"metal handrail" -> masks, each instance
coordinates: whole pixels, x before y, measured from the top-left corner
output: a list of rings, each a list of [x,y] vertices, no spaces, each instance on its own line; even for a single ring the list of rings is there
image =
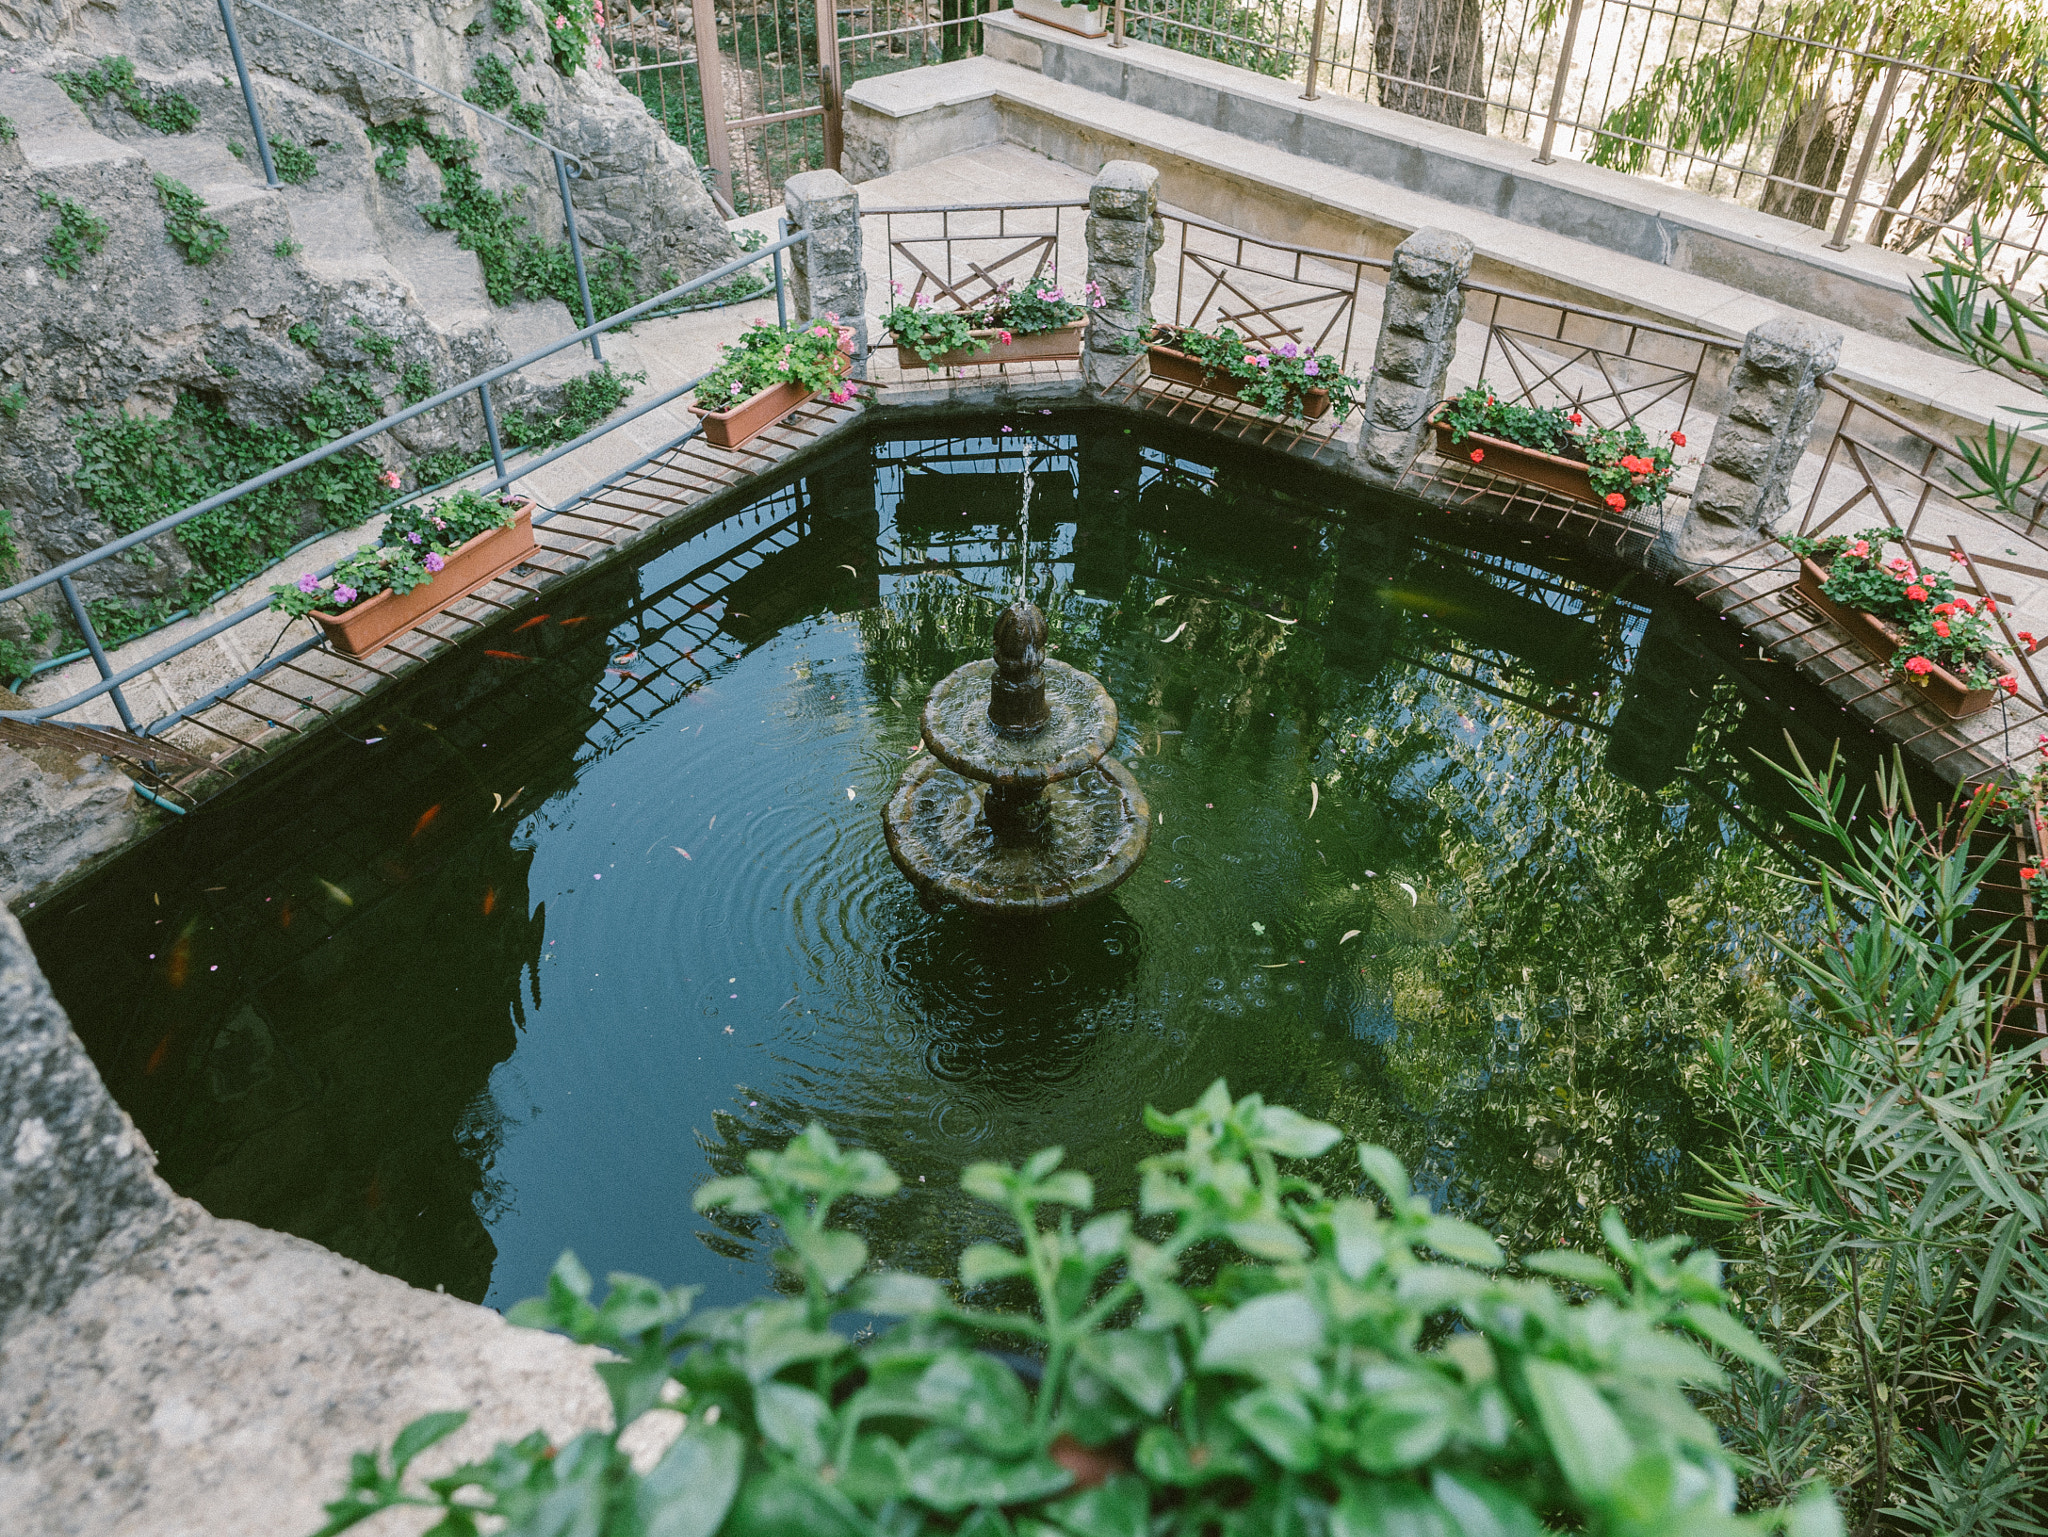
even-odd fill
[[[0,603],[20,598],[54,584],[61,588],[102,676],[98,683],[55,704],[24,711],[0,711],[0,719],[44,721],[108,694],[130,730],[147,737],[215,701],[214,695],[141,728],[134,723],[120,686],[269,608],[268,597],[221,618],[117,674],[111,667],[71,579],[79,572],[392,429],[442,405],[474,392],[485,408],[487,424],[494,421],[489,392],[491,384],[538,361],[588,341],[601,332],[626,325],[697,290],[712,286],[759,262],[773,262],[778,311],[786,306],[782,252],[811,238],[805,230],[784,237],[605,319],[461,382],[438,394],[100,547],[0,591]],[[688,392],[707,375],[700,375],[619,417],[610,419],[545,454],[508,469],[492,429],[497,477],[478,489],[486,493],[499,490]],[[300,644],[232,682],[236,688],[321,643],[317,637]],[[694,425],[677,439],[628,467],[634,469],[697,433]],[[541,523],[589,498],[585,491],[559,508],[544,511],[534,520]],[[338,561],[315,574],[329,575]]]
[[[343,40],[262,0],[240,0],[272,17],[435,94],[535,145],[552,156],[586,328],[595,326],[596,320],[590,295],[578,223],[568,184],[571,173],[581,178],[585,168],[576,156],[528,131],[518,125],[367,50]],[[232,8],[236,0],[220,0],[221,15],[269,188],[280,185],[272,163],[268,141],[244,58]],[[592,358],[603,361],[596,335],[589,337]]]

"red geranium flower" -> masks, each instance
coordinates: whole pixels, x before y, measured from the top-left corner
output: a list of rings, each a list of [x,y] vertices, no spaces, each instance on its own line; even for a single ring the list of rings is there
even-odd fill
[[[1926,589],[1916,584],[1906,587],[1905,594],[1910,600],[1918,602],[1926,601],[1929,595]]]
[[[2016,696],[2017,690],[2017,680],[2015,676],[2009,674],[2000,677],[1997,681],[1997,686],[2005,689],[2008,694]]]
[[[1952,562],[1959,563],[1963,563],[1968,559],[1963,552],[1952,549],[1948,552],[1948,557]]]
[[[1472,462],[1476,464],[1483,462],[1484,457],[1484,453],[1482,449],[1475,448],[1471,451],[1470,458]]]
[[[2025,645],[2030,653],[2036,648],[2036,637],[2030,632],[2022,630],[2017,632],[2017,639]]]
[[[1609,492],[1605,498],[1606,505],[1615,510],[1622,510],[1626,505],[1626,498],[1621,492]]]
[[[1687,441],[1685,435],[1681,432],[1674,431],[1670,436],[1670,440],[1675,446],[1682,447],[1686,446]]]
[[[1568,414],[1568,422],[1572,425],[1576,426],[1583,424],[1583,418],[1581,413],[1573,412]]]
[[[1934,664],[1924,657],[1915,655],[1906,659],[1903,665],[1906,671],[1916,676],[1924,676],[1933,670]]]
[[[1994,616],[1998,612],[1996,600],[1987,598],[1984,607],[1984,612]]]
[[[1950,635],[1950,627],[1944,620],[1936,620],[1933,624],[1934,633],[1940,638],[1947,639]]]

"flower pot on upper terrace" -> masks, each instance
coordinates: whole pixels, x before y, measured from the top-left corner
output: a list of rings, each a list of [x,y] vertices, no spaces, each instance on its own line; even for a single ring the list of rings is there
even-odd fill
[[[1030,333],[1011,332],[1011,341],[1003,342],[998,329],[974,329],[968,335],[989,344],[985,350],[972,345],[936,353],[927,362],[900,340],[897,344],[899,366],[934,369],[1019,362],[1079,359],[1087,321],[1081,320],[1046,331]]]
[[[1841,604],[1828,597],[1823,590],[1828,570],[1807,557],[1801,557],[1801,568],[1796,587],[1800,594],[1826,615],[1861,648],[1880,663],[1888,666],[1903,643],[1902,635],[1880,616]],[[1951,717],[1960,718],[1988,709],[1998,693],[1995,688],[1974,689],[1937,664],[1927,674],[1902,678],[1904,684],[1921,688],[1931,702]]]
[[[1183,384],[1206,393],[1242,400],[1246,382],[1222,371],[1212,370],[1195,358],[1174,348],[1156,342],[1148,345],[1150,371],[1153,376]],[[1301,419],[1318,420],[1329,412],[1328,391],[1318,388],[1307,391],[1302,398]]]
[[[1108,34],[1107,10],[1101,7],[1063,6],[1056,0],[1014,0],[1014,13],[1018,16],[1033,20],[1085,38],[1101,38]]]
[[[1454,444],[1452,427],[1443,420],[1444,413],[1455,403],[1446,401],[1432,412],[1427,424],[1435,433],[1437,454],[1447,459],[1470,463],[1473,449],[1483,452],[1483,469],[1514,478],[1589,506],[1604,507],[1604,500],[1592,489],[1588,463],[1485,435],[1468,432]]]
[[[766,387],[736,404],[719,411],[693,403],[687,408],[702,421],[702,437],[707,443],[724,448],[735,448],[778,423],[813,398],[817,392],[790,382],[783,382]],[[843,376],[851,367],[851,357],[842,350],[838,372]]]
[[[535,554],[532,519],[536,504],[529,501],[517,507],[512,525],[483,532],[464,542],[446,557],[442,570],[405,594],[385,591],[336,613],[316,611],[311,614],[336,652],[355,657],[367,656],[393,638],[447,608]]]

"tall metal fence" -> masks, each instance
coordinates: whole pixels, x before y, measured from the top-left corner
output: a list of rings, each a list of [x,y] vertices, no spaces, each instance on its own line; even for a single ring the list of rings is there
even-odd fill
[[[1940,29],[1913,30],[1898,9],[1817,0],[1106,0],[1112,42],[1146,41],[1302,84],[1305,96],[1347,95],[1447,125],[1539,147],[1539,161],[1573,158],[1726,199],[1824,231],[1833,250],[1857,241],[1927,256],[1978,222],[1997,249],[1993,266],[2009,273],[2041,248],[2048,225],[2041,170],[1990,125],[1999,79],[2024,81],[2048,51],[2048,12],[2033,4],[1990,4]],[[710,166],[722,194],[745,210],[774,202],[788,173],[836,162],[839,96],[849,81],[981,51],[980,18],[995,0],[651,0],[626,6],[606,35],[612,66]],[[707,83],[699,61],[701,37],[714,38],[718,66]]]

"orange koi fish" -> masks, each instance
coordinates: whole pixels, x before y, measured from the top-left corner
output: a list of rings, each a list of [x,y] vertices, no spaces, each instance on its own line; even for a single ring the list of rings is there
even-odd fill
[[[172,1041],[171,1033],[167,1031],[150,1054],[144,1069],[146,1075],[153,1076],[161,1069],[168,1057]]]
[[[435,819],[442,809],[442,803],[435,803],[420,815],[410,835],[412,839],[417,839]]]
[[[546,613],[542,613],[527,620],[515,628],[513,633],[517,633],[546,622],[550,616]]]
[[[482,900],[482,913],[486,916],[491,915],[494,911],[496,903],[495,887],[487,887]]]

